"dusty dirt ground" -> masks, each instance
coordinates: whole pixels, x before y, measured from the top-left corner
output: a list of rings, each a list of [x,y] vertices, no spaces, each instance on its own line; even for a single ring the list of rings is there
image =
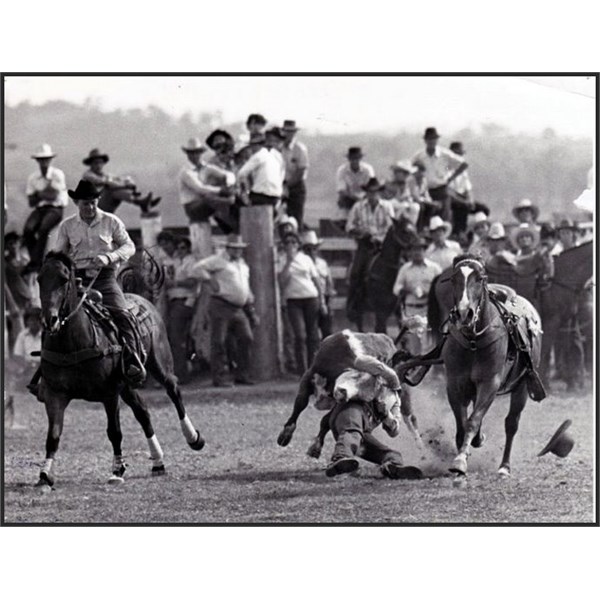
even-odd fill
[[[375,466],[363,462],[358,474],[329,479],[323,472],[333,447],[329,437],[319,462],[304,454],[322,414],[310,406],[301,417],[294,439],[287,448],[280,448],[275,440],[291,408],[297,384],[282,382],[221,390],[195,385],[183,388],[189,415],[208,441],[199,454],[186,447],[174,409],[162,391],[143,390],[151,409],[156,432],[165,452],[166,476],[151,477],[147,446],[142,432],[127,406],[122,408],[123,446],[129,466],[124,485],[108,486],[112,455],[102,406],[74,400],[67,410],[64,431],[55,466],[56,484],[53,491],[43,494],[34,487],[43,457],[47,418],[42,405],[29,395],[17,395],[16,421],[25,427],[5,431],[5,523],[294,523],[298,522],[335,523],[588,523],[593,522],[594,421],[592,392],[554,394],[541,403],[528,402],[513,449],[512,476],[502,480],[496,475],[504,441],[504,418],[508,409],[507,397],[499,397],[483,422],[487,440],[484,448],[472,450],[467,486],[457,489],[447,471],[454,454],[454,424],[441,383],[429,375],[421,386],[413,391],[415,410],[427,449],[420,453],[405,428],[390,444],[402,451],[406,463],[418,465],[427,477],[419,481],[384,480]],[[537,455],[560,423],[570,417],[576,446],[566,459]]]

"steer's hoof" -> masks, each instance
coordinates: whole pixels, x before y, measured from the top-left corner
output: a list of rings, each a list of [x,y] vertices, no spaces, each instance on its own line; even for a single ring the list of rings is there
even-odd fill
[[[188,444],[192,450],[199,451],[205,446],[205,441],[200,434],[198,430],[196,430],[197,435],[197,439],[193,442]]]
[[[161,476],[166,474],[166,470],[164,465],[159,465],[161,466],[153,466],[151,470],[152,477],[153,476]]]
[[[54,485],[54,479],[49,474],[45,472],[41,472],[38,481],[35,485],[36,488],[41,488],[44,492],[44,488],[51,489]]]
[[[316,459],[320,458],[323,446],[323,445],[317,437],[310,445],[306,452],[308,456]]]
[[[290,442],[293,436],[296,427],[295,423],[290,425],[286,425],[281,432],[278,437],[277,441],[278,445],[283,447],[287,446]]]
[[[466,475],[467,471],[467,461],[466,457],[462,456],[457,456],[454,460],[450,468],[450,472],[454,473],[458,475]]]

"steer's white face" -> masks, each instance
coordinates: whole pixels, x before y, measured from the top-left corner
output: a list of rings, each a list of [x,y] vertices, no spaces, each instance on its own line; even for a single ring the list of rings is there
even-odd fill
[[[377,394],[382,385],[378,378],[368,373],[352,369],[345,371],[337,378],[334,389],[334,398],[338,401],[360,400],[369,401],[373,399]]]

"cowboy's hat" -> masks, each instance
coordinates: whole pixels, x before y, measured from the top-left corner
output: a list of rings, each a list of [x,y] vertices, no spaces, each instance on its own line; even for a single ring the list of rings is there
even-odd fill
[[[57,155],[52,151],[51,145],[44,143],[30,156],[34,159],[53,158]]]
[[[68,194],[70,198],[77,202],[79,200],[92,200],[97,198],[100,196],[101,192],[94,184],[86,180],[80,180],[75,190],[68,190]]]
[[[444,221],[440,216],[436,215],[430,219],[429,227],[429,231],[432,232],[437,230],[441,228],[445,229],[445,230],[448,235],[452,231],[452,227],[451,223]]]
[[[490,222],[488,216],[485,212],[479,211],[474,214],[471,219],[469,219],[470,223],[470,227],[473,228],[480,224],[487,223],[489,226]]]
[[[427,140],[428,139],[439,139],[440,137],[435,127],[428,127],[427,129],[426,127],[424,134],[423,139]]]
[[[390,166],[392,171],[401,170],[410,174],[416,173],[417,168],[413,166],[409,160],[400,160]]]
[[[562,458],[566,457],[572,449],[575,443],[574,439],[566,431],[572,423],[571,419],[566,419],[560,426],[543,449],[537,456],[540,457],[550,452]]]
[[[540,240],[540,234],[537,228],[531,226],[525,223],[523,223],[517,227],[513,228],[511,235],[511,240],[513,245],[517,246],[519,241],[522,236],[527,235],[532,236],[533,240],[533,245],[534,247],[538,245]]]
[[[285,131],[298,131],[299,129],[296,125],[296,121],[294,120],[284,120],[284,121],[283,125],[281,129]]]
[[[520,210],[526,209],[530,209],[533,214],[534,220],[537,220],[539,213],[539,207],[533,203],[530,199],[524,198],[512,209],[512,213],[515,218],[518,218],[518,214]]]
[[[318,238],[317,233],[313,230],[308,230],[302,233],[301,240],[302,246],[317,246],[321,244],[322,240]]]
[[[361,147],[349,147],[346,156],[348,159],[355,158],[361,158],[364,156]]]
[[[101,159],[105,163],[109,162],[109,156],[105,153],[101,153],[98,148],[93,148],[89,153],[87,157],[83,159],[82,164],[89,166],[94,160]]]
[[[202,152],[206,151],[206,147],[198,137],[194,137],[189,139],[186,146],[181,147],[184,152]]]
[[[556,233],[562,229],[567,229],[571,230],[576,231],[579,229],[577,225],[572,219],[566,218],[560,221],[559,223],[555,228]]]
[[[248,244],[244,242],[240,234],[228,234],[225,246],[232,248],[242,248],[240,249],[247,248]]]
[[[379,182],[379,180],[375,177],[371,177],[365,185],[361,186],[363,190],[367,191],[374,190],[378,191],[384,189],[385,185]]]
[[[288,225],[292,228],[294,233],[298,233],[298,223],[296,218],[285,214],[277,220],[277,227],[280,228]]]
[[[501,240],[506,239],[506,234],[505,229],[502,223],[498,222],[495,222],[490,225],[490,228],[487,235],[488,239],[495,240]]]
[[[215,139],[218,137],[224,137],[226,140],[226,142],[233,142],[233,137],[226,131],[221,129],[217,129],[212,131],[206,139],[205,143],[210,149],[215,150]]]

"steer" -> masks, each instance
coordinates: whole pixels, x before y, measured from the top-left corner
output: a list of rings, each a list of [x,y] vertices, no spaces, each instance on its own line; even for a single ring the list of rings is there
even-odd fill
[[[316,395],[316,408],[330,408],[334,405],[333,388],[338,377],[349,369],[355,369],[382,378],[391,389],[400,389],[397,374],[386,364],[391,364],[397,352],[393,340],[385,334],[365,333],[356,333],[349,330],[344,330],[327,337],[323,340],[311,366],[301,378],[292,413],[278,437],[278,445],[287,446],[293,437],[298,417],[308,405],[311,395]],[[415,436],[418,436],[416,419],[412,413],[409,391],[402,391],[402,414],[405,421]],[[309,449],[309,455],[319,457],[324,438],[329,430],[329,413],[322,418],[319,435]]]

